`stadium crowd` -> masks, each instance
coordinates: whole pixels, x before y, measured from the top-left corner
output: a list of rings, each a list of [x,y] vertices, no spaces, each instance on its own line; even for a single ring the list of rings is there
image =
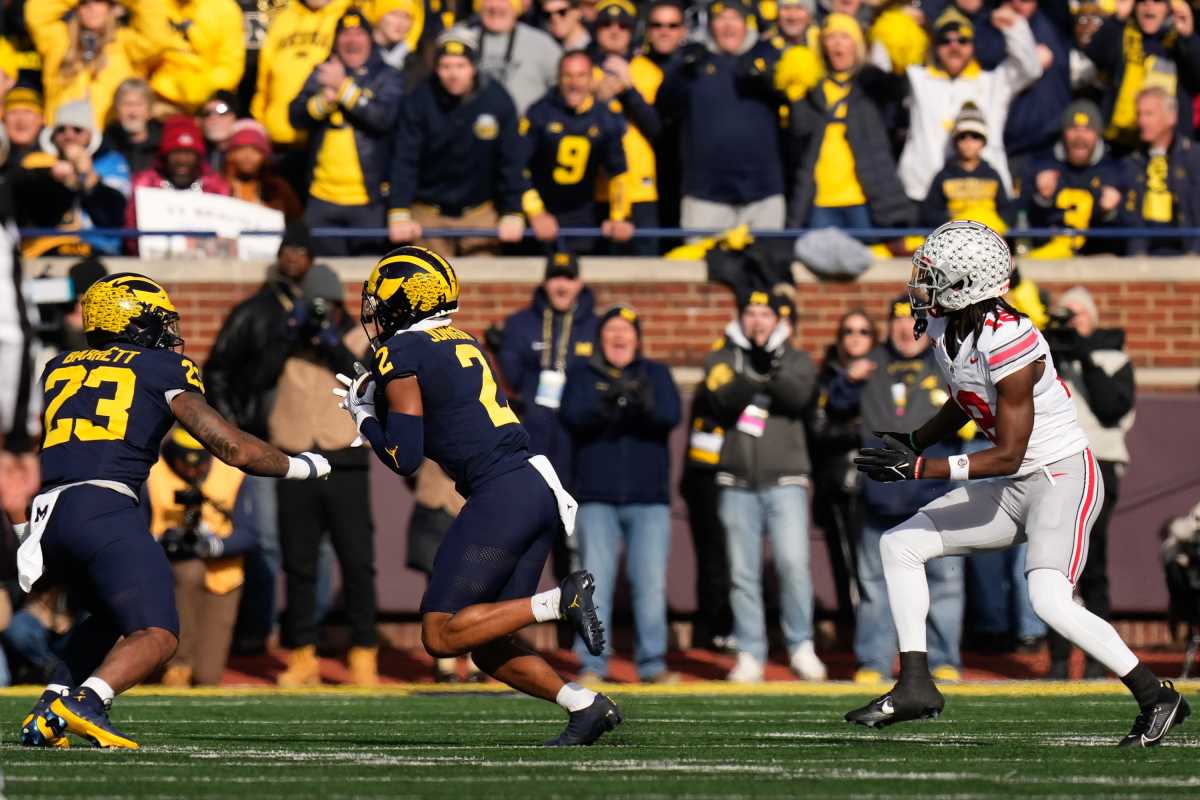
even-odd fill
[[[290,452],[317,450],[334,462],[336,479],[315,489],[225,474],[182,432],[172,433],[146,491],[152,529],[175,560],[185,639],[164,680],[180,684],[218,681],[227,652],[261,649],[274,627],[277,581],[286,580],[284,685],[319,683],[316,628],[330,606],[332,563],[340,565],[355,682],[377,681],[375,571],[366,455],[325,397],[365,347],[336,277],[320,257],[378,252],[387,244],[358,236],[312,238],[309,227],[385,229],[391,242],[423,242],[449,255],[549,251],[546,276],[528,308],[497,325],[488,342],[534,450],[549,456],[581,502],[578,544],[555,549],[557,572],[582,562],[595,574],[600,607],[608,614],[624,550],[636,629],[635,662],[642,681],[670,681],[665,577],[672,481],[680,480],[698,560],[696,643],[738,653],[730,680],[761,681],[768,648],[766,609],[777,602],[788,663],[802,679],[826,676],[815,648],[809,513],[827,536],[842,614],[864,679],[890,674],[895,643],[874,540],[945,486],[860,486],[850,458],[899,417],[917,425],[945,400],[925,343],[911,340],[912,312],[899,297],[885,322],[848,310],[820,367],[788,340],[794,309],[786,292],[745,290],[692,395],[690,420],[668,369],[641,355],[641,318],[634,308],[599,310],[579,275],[575,253],[662,254],[671,242],[632,235],[639,228],[903,227],[972,218],[996,227],[1191,227],[1200,208],[1200,167],[1192,139],[1200,49],[1190,5],[1149,0],[1104,5],[1022,1],[867,5],[859,0],[689,3],[616,0],[482,0],[472,9],[430,0],[307,0],[239,5],[232,0],[40,0],[7,5],[0,68],[10,181],[19,225],[56,230],[21,243],[24,255],[85,256],[70,274],[76,297],[104,271],[94,256],[127,252],[133,243],[86,230],[137,225],[139,188],[222,194],[279,211],[288,226],[262,288],[228,316],[204,370],[212,403],[228,418]],[[1038,648],[1046,632],[1028,607],[1018,553],[944,560],[932,571],[931,661],[948,678],[959,671],[965,607],[977,646]],[[1085,289],[1058,299],[1061,367],[1101,462],[1110,511],[1124,463],[1134,385],[1118,332],[1106,331]],[[0,638],[17,669],[34,676],[69,625],[71,598],[52,593],[25,598],[0,592]],[[417,478],[409,564],[427,571],[437,539],[462,502],[432,463]],[[0,459],[0,500],[20,505],[38,485],[17,379],[11,380],[2,409],[8,449]],[[1200,239],[1073,237],[1034,242],[1031,257],[1100,252],[1177,253],[1200,248]],[[1094,612],[1108,612],[1101,523],[1081,593]],[[667,435],[686,423],[689,443],[682,477],[668,473]],[[51,347],[81,347],[78,308],[66,304]],[[770,539],[779,598],[763,580],[763,538]],[[986,447],[977,425],[944,447]],[[463,239],[425,235],[448,227],[495,231]],[[588,677],[605,677],[608,657],[582,658]],[[561,228],[596,228],[598,237],[560,238]],[[1066,644],[1054,642],[1054,670],[1066,669]]]
[[[637,228],[903,228],[968,217],[1003,231],[1018,226],[1088,229],[1192,227],[1200,210],[1200,162],[1193,146],[1200,58],[1193,8],[1183,0],[956,0],[919,3],[853,0],[653,0],[459,0],[210,0],[43,0],[6,3],[0,50],[0,80],[12,183],[30,199],[19,207],[19,225],[62,232],[26,241],[25,254],[119,253],[133,244],[79,231],[136,225],[139,188],[210,192],[260,204],[316,227],[386,229],[391,242],[423,242],[453,253],[553,249],[563,228],[599,229],[603,236],[568,240],[574,252],[661,253],[671,241],[632,235]],[[1062,257],[1078,252],[1180,253],[1200,248],[1200,239],[1059,237],[1029,243],[1033,256]],[[322,256],[373,251],[381,242],[351,236],[317,239]],[[495,232],[492,236],[442,240],[424,232],[452,227]],[[881,243],[902,251],[903,239]]]

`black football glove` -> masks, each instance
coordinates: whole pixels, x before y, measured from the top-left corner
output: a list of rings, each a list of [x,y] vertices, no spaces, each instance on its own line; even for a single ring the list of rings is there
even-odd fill
[[[873,431],[872,434],[883,441],[888,448],[900,450],[907,450],[919,455],[924,450],[915,443],[914,433],[910,432]]]
[[[857,469],[873,479],[882,482],[889,482],[916,479],[916,465],[918,458],[914,453],[888,448],[864,448],[854,460]]]

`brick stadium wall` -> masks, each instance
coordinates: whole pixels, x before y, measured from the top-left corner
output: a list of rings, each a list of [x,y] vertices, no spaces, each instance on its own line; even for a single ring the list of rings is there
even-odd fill
[[[1023,265],[1021,271],[1053,296],[1079,282],[1088,286],[1096,297],[1105,326],[1123,326],[1128,334],[1127,348],[1139,369],[1139,385],[1188,390],[1200,384],[1200,260],[1090,259],[1072,262],[1040,262]],[[617,301],[631,303],[643,313],[647,353],[676,367],[698,366],[735,309],[730,291],[721,286],[705,283],[704,265],[693,262],[601,258],[584,260],[583,273],[601,309]],[[228,309],[260,286],[266,268],[262,264],[182,261],[114,263],[111,268],[140,270],[164,282],[180,310],[189,352],[202,362]],[[858,281],[847,283],[815,282],[805,270],[797,267],[798,342],[816,358],[832,340],[838,318],[845,310],[859,306],[883,320],[890,300],[901,291],[909,269],[903,261],[878,264]],[[457,262],[463,287],[459,324],[474,334],[526,305],[541,276],[542,262],[537,259],[475,259]],[[360,287],[372,263],[361,260],[333,261],[332,265],[346,283],[348,304],[356,314]],[[49,261],[51,272],[62,270],[64,265]]]

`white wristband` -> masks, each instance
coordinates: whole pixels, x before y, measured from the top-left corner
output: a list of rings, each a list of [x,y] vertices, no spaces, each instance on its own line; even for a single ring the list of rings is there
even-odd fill
[[[950,474],[950,479],[954,481],[964,481],[969,479],[969,456],[965,454],[959,454],[948,458]]]
[[[287,473],[284,478],[295,480],[306,480],[315,476],[316,468],[314,464],[308,459],[302,456],[301,457],[289,456],[289,464]]]

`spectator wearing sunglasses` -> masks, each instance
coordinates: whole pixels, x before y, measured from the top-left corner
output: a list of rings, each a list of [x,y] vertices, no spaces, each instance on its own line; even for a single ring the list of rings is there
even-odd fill
[[[657,0],[650,6],[647,16],[644,45],[641,52],[629,63],[635,84],[648,102],[655,102],[666,71],[677,58],[687,36],[683,7],[675,0]],[[680,160],[677,133],[660,118],[663,126],[657,139],[650,139],[654,150],[659,222],[665,227],[678,227],[681,196]],[[642,87],[653,85],[653,93]]]
[[[593,39],[584,23],[581,9],[578,0],[548,0],[541,5],[547,30],[561,46],[564,52],[589,49]]]
[[[236,109],[236,97],[233,92],[226,90],[218,90],[203,105],[198,116],[203,133],[206,147],[208,164],[213,171],[222,172],[227,145],[238,117]]]
[[[1137,106],[1137,97],[1143,88],[1159,86],[1175,97],[1177,108],[1191,110],[1193,97],[1200,88],[1200,40],[1196,35],[1193,11],[1187,3],[1176,0],[1119,0],[1115,14],[1104,21],[1083,51],[1101,73],[1111,77],[1102,104],[1106,125],[1105,138],[1126,153],[1140,145]],[[1179,113],[1176,122],[1176,131],[1182,138],[1191,138],[1193,119],[1191,113]]]
[[[988,129],[995,133],[988,139],[982,155],[999,174],[1006,192],[1012,193],[1012,183],[1000,133],[1004,130],[1011,103],[1018,94],[1043,74],[1029,22],[1006,6],[992,13],[992,23],[1002,31],[1008,55],[995,70],[983,69],[975,59],[973,25],[955,8],[944,12],[934,24],[934,46],[930,65],[910,66],[906,71],[911,106],[909,131],[898,165],[899,176],[909,197],[916,201],[924,199],[929,192],[933,179],[944,162],[953,121],[968,100],[976,105]]]
[[[956,119],[952,133],[954,154],[934,179],[927,196],[921,206],[921,221],[923,225],[933,228],[951,220],[971,220],[982,223],[1003,234],[1012,223],[1013,207],[1000,174],[984,157],[989,137],[987,124],[979,108],[968,101]]]

